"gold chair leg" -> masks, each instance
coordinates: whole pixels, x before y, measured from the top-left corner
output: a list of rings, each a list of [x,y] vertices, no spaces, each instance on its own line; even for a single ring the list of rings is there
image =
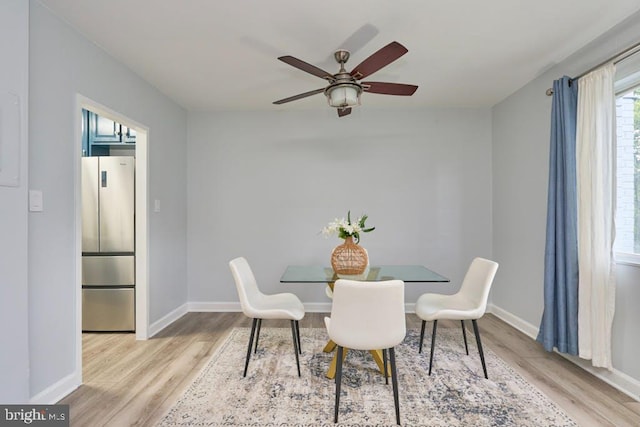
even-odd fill
[[[333,358],[329,368],[327,372],[326,377],[330,379],[334,379],[336,374],[337,358],[337,351]],[[344,348],[342,360],[344,361],[346,357],[348,350],[347,348]]]
[[[381,350],[371,350],[369,351],[379,368],[379,370],[384,376],[384,362]],[[334,354],[332,361],[326,375],[327,378],[331,379],[335,379],[337,360],[337,354]],[[343,362],[346,357],[348,351],[345,347],[343,357]],[[390,368],[388,365],[387,370],[387,376],[391,376]]]
[[[335,349],[337,345],[331,340],[330,339],[323,349],[323,352],[327,352],[325,353],[331,352]]]
[[[381,373],[384,375],[385,372],[384,367],[384,360],[382,356],[382,350],[371,350],[368,352],[370,352],[374,360],[378,366]],[[387,376],[390,376],[390,371],[388,366],[387,369]]]

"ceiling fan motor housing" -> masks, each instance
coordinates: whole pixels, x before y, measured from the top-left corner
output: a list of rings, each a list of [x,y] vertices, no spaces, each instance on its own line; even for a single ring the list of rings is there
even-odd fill
[[[339,50],[335,51],[334,56],[335,60],[339,63],[341,64],[342,68],[344,68],[344,63],[346,63],[350,57],[350,52],[346,50]]]

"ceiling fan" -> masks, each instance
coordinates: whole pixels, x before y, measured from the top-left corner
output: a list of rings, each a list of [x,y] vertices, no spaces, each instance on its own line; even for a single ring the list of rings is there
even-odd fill
[[[273,104],[282,104],[308,97],[322,92],[326,95],[329,105],[337,108],[338,117],[342,117],[350,114],[353,106],[359,105],[362,92],[390,95],[410,96],[417,90],[418,86],[414,85],[384,82],[358,82],[363,78],[367,77],[396,60],[409,51],[399,43],[394,41],[390,43],[371,55],[357,66],[350,72],[346,72],[345,65],[349,58],[350,54],[347,50],[337,50],[333,56],[340,65],[340,69],[336,74],[332,74],[306,62],[291,56],[283,56],[278,59],[294,67],[328,81],[329,85],[325,87],[296,95],[273,102]]]

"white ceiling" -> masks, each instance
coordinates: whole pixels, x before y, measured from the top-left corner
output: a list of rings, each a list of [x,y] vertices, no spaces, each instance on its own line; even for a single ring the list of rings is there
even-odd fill
[[[407,108],[430,106],[491,106],[500,101],[555,64],[640,9],[640,0],[411,0],[351,2],[332,0],[313,2],[298,0],[40,0],[43,4],[85,36],[185,108],[192,110],[279,110],[324,108],[327,103],[322,94],[278,106],[271,101],[324,87],[326,82],[277,60],[278,56],[291,55],[333,73],[339,71],[332,55],[337,48],[346,48],[353,53],[346,68],[350,70],[372,53],[392,41],[398,41],[410,50],[407,54],[365,80],[416,84],[420,89],[411,97],[363,94],[362,104],[371,108],[384,105]]]

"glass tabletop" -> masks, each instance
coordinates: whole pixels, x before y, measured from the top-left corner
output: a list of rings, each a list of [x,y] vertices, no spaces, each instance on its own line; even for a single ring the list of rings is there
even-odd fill
[[[358,276],[345,276],[344,278],[367,281],[379,281],[397,279],[403,280],[405,282],[449,282],[449,279],[421,265],[394,265],[390,266],[371,266],[368,271]],[[339,278],[331,267],[327,267],[314,265],[307,265],[303,266],[293,265],[287,267],[280,280],[281,283],[324,283],[333,282]]]

